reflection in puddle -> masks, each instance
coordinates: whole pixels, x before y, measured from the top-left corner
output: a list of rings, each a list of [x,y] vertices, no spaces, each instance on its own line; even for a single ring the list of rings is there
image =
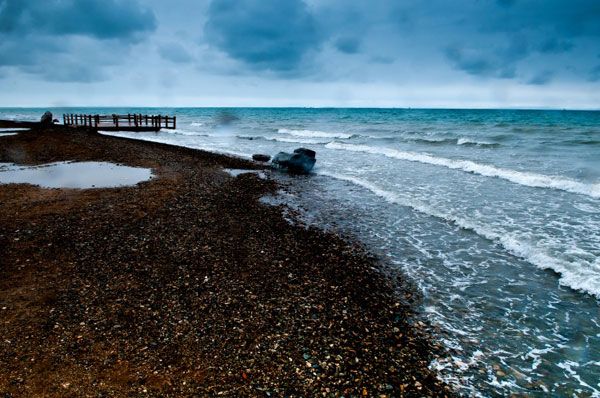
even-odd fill
[[[264,179],[266,179],[266,176],[264,172],[260,170],[244,169],[229,169],[225,168],[227,169],[222,169],[232,177],[236,177],[242,174],[256,174],[259,178]]]
[[[0,134],[7,133],[15,133],[23,131],[28,131],[31,129],[27,128],[0,128]]]
[[[36,166],[21,166],[9,163],[0,163],[0,184],[21,183],[36,185],[46,188],[105,188],[129,186],[151,179],[153,175],[151,169],[132,167],[105,162],[58,162]]]

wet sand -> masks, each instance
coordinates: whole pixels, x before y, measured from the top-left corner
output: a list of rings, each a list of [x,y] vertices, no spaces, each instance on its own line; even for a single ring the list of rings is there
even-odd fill
[[[0,138],[0,163],[40,164],[69,160],[110,162],[153,169],[158,178],[130,187],[103,189],[46,189],[24,184],[0,185],[0,393],[4,396],[296,396],[419,396],[451,396],[450,392],[427,367],[435,350],[414,318],[410,304],[413,293],[397,289],[399,281],[382,271],[386,267],[362,248],[335,235],[285,221],[280,208],[263,205],[257,199],[278,189],[274,181],[260,179],[255,173],[231,177],[222,168],[262,168],[248,161],[189,149],[100,135],[90,131],[57,127],[51,130],[25,132]]]

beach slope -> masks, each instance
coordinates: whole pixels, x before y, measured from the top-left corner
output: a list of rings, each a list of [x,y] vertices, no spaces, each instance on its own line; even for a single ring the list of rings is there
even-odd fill
[[[0,138],[0,163],[43,164],[60,161],[101,161],[152,168],[157,177],[136,186],[105,189],[46,189],[24,184],[0,185],[0,393],[4,396],[207,396],[448,396],[453,395],[427,367],[432,357],[432,346],[415,325],[411,309],[395,284],[379,270],[380,264],[359,246],[346,242],[336,235],[287,222],[279,208],[263,205],[257,199],[278,189],[275,183],[248,173],[232,178],[222,168],[259,168],[253,163],[210,153],[166,145],[105,136],[90,131],[56,127],[50,130],[25,132]]]

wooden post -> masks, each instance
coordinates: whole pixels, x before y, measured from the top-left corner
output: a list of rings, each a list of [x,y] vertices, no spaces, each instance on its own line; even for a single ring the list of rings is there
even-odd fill
[[[174,116],[173,119],[173,129],[176,129],[176,116]]]

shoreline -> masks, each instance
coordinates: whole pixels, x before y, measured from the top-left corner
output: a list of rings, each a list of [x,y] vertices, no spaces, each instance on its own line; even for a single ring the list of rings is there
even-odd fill
[[[0,285],[0,392],[13,396],[114,395],[139,394],[178,396],[198,395],[254,396],[454,396],[428,367],[435,349],[417,324],[406,298],[398,297],[396,287],[377,261],[360,246],[329,232],[288,224],[278,208],[258,203],[260,197],[276,191],[277,183],[248,174],[230,177],[223,168],[265,169],[244,159],[182,147],[98,134],[88,130],[56,126],[50,130],[25,132],[0,138],[0,162],[39,164],[60,161],[105,161],[153,169],[159,177],[132,187],[80,190],[40,188],[22,184],[0,185]]]

